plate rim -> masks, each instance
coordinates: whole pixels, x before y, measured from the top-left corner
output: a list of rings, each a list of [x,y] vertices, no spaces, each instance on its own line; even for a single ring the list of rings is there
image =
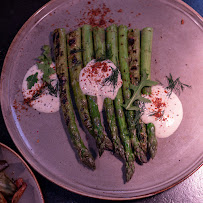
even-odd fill
[[[43,203],[45,202],[43,196],[40,185],[39,184],[36,177],[35,176],[33,172],[29,166],[28,165],[19,154],[12,149],[6,145],[4,143],[0,142],[0,147],[1,147],[7,150],[12,153],[15,157],[17,157],[20,161],[26,168],[34,180],[36,184],[40,194],[41,199]]]
[[[190,172],[176,182],[167,187],[152,193],[130,197],[108,197],[106,193],[104,196],[92,194],[82,191],[72,188],[72,186],[67,186],[61,183],[57,180],[52,177],[49,177],[44,171],[40,169],[33,160],[30,160],[29,156],[26,155],[23,151],[20,146],[17,145],[17,139],[13,136],[10,134],[12,134],[8,124],[9,121],[7,119],[5,115],[5,109],[2,105],[3,103],[2,99],[3,100],[1,96],[3,88],[3,78],[9,56],[12,51],[14,46],[18,40],[19,37],[23,32],[26,28],[29,23],[40,14],[48,7],[52,5],[56,4],[60,5],[64,3],[64,0],[53,0],[48,2],[36,11],[23,25],[17,33],[12,42],[7,52],[4,62],[1,75],[0,88],[0,95],[1,107],[4,120],[9,133],[12,139],[18,149],[27,162],[40,174],[44,177],[46,178],[53,183],[65,189],[80,195],[96,198],[106,200],[129,200],[145,198],[151,196],[152,196],[167,190],[177,185],[186,179],[198,170],[203,164],[203,163],[198,164],[196,163],[190,171]],[[174,2],[172,2],[168,0],[161,0],[159,1],[166,2],[170,2],[170,4],[178,3],[180,4],[190,11],[190,12],[192,12],[187,14],[191,17],[192,14],[199,19],[202,24],[203,22],[203,18],[200,14],[187,4],[181,0],[174,0]],[[49,10],[49,12],[45,14],[47,15],[51,12]],[[200,157],[200,161],[201,163],[202,157]],[[38,23],[37,19],[35,23],[35,24]],[[57,9],[55,7],[53,10]],[[41,190],[39,186],[40,192]]]

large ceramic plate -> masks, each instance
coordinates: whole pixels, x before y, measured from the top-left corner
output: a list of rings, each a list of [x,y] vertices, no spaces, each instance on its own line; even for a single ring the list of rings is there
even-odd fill
[[[53,182],[67,189],[80,194],[105,199],[130,199],[144,197],[160,192],[176,184],[184,179],[202,164],[203,156],[202,121],[203,109],[201,103],[203,96],[202,90],[203,60],[202,44],[203,40],[203,23],[201,17],[188,6],[180,1],[162,0],[114,0],[108,1],[54,0],[44,6],[27,21],[15,38],[7,54],[2,74],[2,94],[1,101],[4,118],[11,136],[19,150],[23,155],[36,170]],[[35,62],[35,58],[41,54],[42,45],[51,43],[51,33],[55,28],[62,27],[66,28],[67,32],[77,27],[81,21],[89,22],[88,10],[92,8],[103,8],[103,2],[109,10],[104,18],[108,25],[113,21],[118,24],[124,24],[142,29],[147,26],[154,27],[154,32],[152,62],[152,78],[166,84],[165,76],[171,74],[180,78],[187,84],[192,85],[192,89],[186,89],[180,96],[184,111],[184,118],[179,128],[171,137],[158,140],[158,152],[154,160],[142,166],[136,165],[135,174],[129,183],[123,184],[122,167],[123,163],[109,152],[105,152],[101,158],[97,157],[96,162],[97,169],[93,171],[83,167],[77,160],[61,121],[60,113],[49,114],[39,113],[30,108],[26,111],[19,106],[14,105],[15,102],[19,103],[23,101],[21,90],[21,86],[25,73]],[[84,139],[86,134],[81,133]],[[101,18],[102,13],[97,17]]]
[[[40,187],[32,171],[31,170],[21,157],[11,149],[5,145],[1,143],[0,144],[0,160],[5,160],[8,162],[9,166],[9,167],[4,170],[5,174],[11,179],[13,179],[15,180],[19,178],[23,178],[27,185],[27,187],[25,191],[20,199],[19,203],[25,203],[29,202],[30,203],[34,203],[39,202],[37,203],[42,203],[44,202]]]

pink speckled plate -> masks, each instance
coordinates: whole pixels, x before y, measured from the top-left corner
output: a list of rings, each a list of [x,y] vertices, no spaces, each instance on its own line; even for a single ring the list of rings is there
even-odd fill
[[[1,143],[0,144],[0,160],[6,160],[10,166],[4,170],[5,174],[11,179],[15,180],[19,178],[23,178],[27,185],[27,187],[25,191],[20,199],[19,203],[43,203],[44,201],[41,190],[37,181],[33,173],[29,167],[21,157],[15,152],[7,146]]]
[[[203,111],[201,103],[203,96],[202,88],[203,84],[202,78],[203,74],[203,20],[195,11],[179,0],[122,0],[100,1],[70,0],[53,0],[36,12],[24,25],[15,38],[7,54],[2,73],[2,90],[1,104],[5,121],[11,136],[17,147],[29,163],[41,174],[62,187],[80,194],[98,198],[115,200],[134,199],[149,196],[165,190],[182,181],[198,168],[203,163],[203,135],[202,131]],[[30,108],[26,111],[19,106],[14,105],[15,102],[20,103],[23,99],[20,91],[23,78],[26,72],[35,62],[35,58],[40,55],[42,46],[51,42],[51,32],[58,27],[65,27],[67,32],[77,27],[81,20],[87,20],[87,9],[93,7],[103,7],[103,2],[110,10],[105,17],[105,20],[119,24],[124,24],[142,29],[147,26],[154,27],[154,32],[152,62],[152,78],[166,84],[165,76],[170,74],[179,77],[187,84],[192,85],[192,89],[186,89],[180,96],[184,111],[184,118],[179,128],[171,137],[158,140],[159,147],[155,159],[142,166],[136,164],[135,174],[129,183],[124,184],[122,174],[122,162],[109,152],[105,152],[102,157],[96,159],[97,170],[93,171],[83,167],[77,160],[61,121],[60,113],[48,114],[39,113]],[[81,132],[81,136],[86,139],[85,133]]]

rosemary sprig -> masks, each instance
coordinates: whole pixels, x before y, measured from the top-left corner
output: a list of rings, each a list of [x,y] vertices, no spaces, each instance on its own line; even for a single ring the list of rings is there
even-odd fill
[[[168,95],[170,97],[173,91],[174,91],[180,95],[181,91],[183,91],[185,87],[191,88],[191,86],[183,83],[180,81],[180,77],[178,77],[178,78],[174,80],[170,72],[169,77],[167,75],[166,77],[168,81],[168,87],[167,85],[166,89],[169,90]]]

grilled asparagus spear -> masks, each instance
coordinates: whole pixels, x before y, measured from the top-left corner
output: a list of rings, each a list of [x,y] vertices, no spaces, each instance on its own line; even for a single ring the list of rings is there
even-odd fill
[[[157,140],[155,134],[155,127],[153,123],[148,123],[147,126],[148,142],[147,140],[148,150],[149,154],[152,159],[155,157],[157,150]]]
[[[82,68],[82,64],[81,41],[81,28],[78,28],[78,29],[74,31],[67,34],[67,46],[68,62],[70,77],[70,79],[73,90],[75,100],[81,120],[83,124],[90,133],[91,134],[93,134],[93,129],[90,116],[89,113],[87,101],[86,97],[83,93],[80,87],[79,82],[79,75]]]
[[[141,32],[141,64],[140,62],[141,70],[141,76],[142,78],[145,73],[148,77],[147,79],[150,79],[151,77],[151,62],[152,44],[153,32],[153,28],[149,27],[145,27]],[[151,92],[151,88],[149,87],[144,87],[142,91],[144,95],[145,94],[150,94]]]
[[[141,33],[141,76],[142,76],[147,73],[148,79],[151,79],[151,62],[152,44],[153,32],[153,28],[149,27],[147,27],[143,29]],[[157,141],[154,132],[154,127],[151,123],[146,126],[148,126],[147,130],[148,138],[147,143],[149,150],[149,154],[153,159],[155,155],[157,148]],[[143,93],[146,94],[150,94],[151,92],[151,87],[145,87],[147,88],[143,88]]]
[[[124,146],[126,161],[126,181],[129,181],[132,177],[134,173],[135,168],[134,163],[134,155],[132,151],[131,146],[128,129],[127,130],[127,125],[124,112],[122,105],[123,105],[123,100],[122,89],[120,88],[114,101],[114,103],[117,119],[120,132],[120,136]],[[116,25],[112,25],[107,28],[107,52],[108,56],[112,56],[109,58],[118,68],[119,63],[118,62],[118,34],[117,27]]]
[[[75,117],[72,103],[71,98],[69,84],[69,76],[67,66],[67,55],[66,42],[66,38],[65,29],[56,29],[54,32],[53,38],[54,48],[55,61],[56,65],[56,71],[59,81],[60,100],[64,118],[70,135],[71,140],[74,146],[78,153],[78,155],[82,163],[92,169],[95,169],[95,163],[93,158],[91,154],[87,148],[85,146],[81,138],[75,121]]]
[[[122,76],[123,83],[122,90],[123,88],[124,101],[127,102],[127,100],[131,98],[131,92],[129,87],[130,85],[129,63],[128,60],[129,60],[128,51],[128,31],[127,26],[122,25],[118,27],[118,32],[119,38],[118,36],[119,42],[119,55],[120,69]],[[134,115],[135,117],[134,111],[130,111],[124,110],[125,112],[127,122],[130,133],[130,137],[131,143],[132,144],[136,143],[131,141],[135,141],[136,137],[136,125]]]
[[[125,155],[123,145],[122,145],[119,137],[118,132],[115,115],[113,102],[110,98],[106,98],[104,101],[104,107],[107,119],[107,121],[111,136],[113,143],[114,148],[114,152],[120,156],[125,159]],[[104,28],[96,27],[94,27],[93,30],[94,43],[94,47],[96,59],[102,60],[106,59],[106,49],[105,36],[105,32]]]
[[[107,139],[105,133],[104,135],[104,130],[102,125],[101,122],[100,113],[98,109],[96,98],[95,96],[91,96],[87,95],[88,104],[89,108],[90,114],[92,121],[94,132],[94,133],[96,140],[97,147],[99,151],[99,155],[101,156],[106,146],[106,141]],[[92,27],[89,25],[84,25],[82,28],[82,37],[83,57],[83,63],[85,67],[89,61],[90,62],[94,57],[93,42]]]
[[[130,29],[128,32],[128,44],[129,62],[130,80],[132,84],[137,86],[139,84],[140,78],[140,30],[136,29]],[[140,145],[140,142],[138,138],[139,131],[137,129],[137,132],[135,136],[131,137],[132,146],[134,150],[134,153],[137,159],[142,163],[146,163],[147,161],[147,156],[145,152],[143,150]],[[140,122],[136,122],[137,125],[140,125],[141,119]],[[139,111],[137,115],[139,118],[140,114]]]

